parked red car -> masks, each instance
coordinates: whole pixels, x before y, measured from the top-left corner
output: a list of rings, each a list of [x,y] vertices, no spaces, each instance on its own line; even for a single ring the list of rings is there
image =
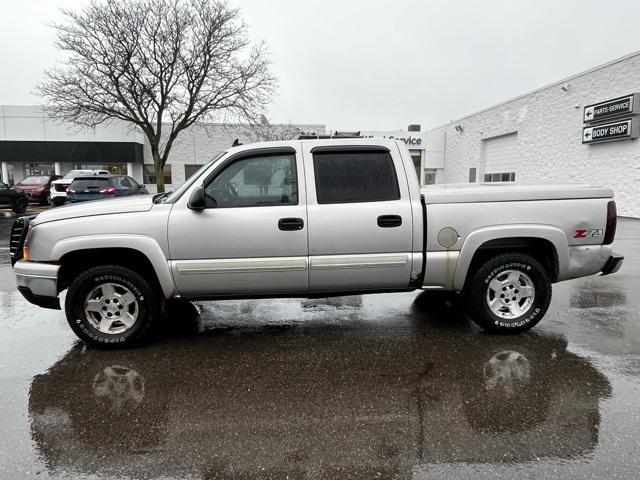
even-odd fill
[[[36,202],[42,205],[48,205],[50,202],[50,196],[51,182],[62,177],[59,175],[32,175],[25,178],[14,186],[15,188],[23,191],[27,196],[29,202]]]

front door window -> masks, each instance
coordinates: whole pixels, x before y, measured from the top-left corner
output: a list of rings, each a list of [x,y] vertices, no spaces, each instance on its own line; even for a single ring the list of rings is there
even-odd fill
[[[297,177],[295,163],[295,156],[291,154],[277,154],[279,155],[250,157],[234,162],[228,166],[205,187],[206,198],[211,207],[220,208],[255,207],[260,206],[298,205],[298,198]]]

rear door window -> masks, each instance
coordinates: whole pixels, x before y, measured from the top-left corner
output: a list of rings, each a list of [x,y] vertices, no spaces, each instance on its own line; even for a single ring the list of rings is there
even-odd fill
[[[330,150],[313,152],[313,160],[317,200],[318,204],[369,202],[391,201],[400,199],[400,192],[396,173],[392,157],[387,150],[373,149],[371,150],[352,150],[338,151]]]

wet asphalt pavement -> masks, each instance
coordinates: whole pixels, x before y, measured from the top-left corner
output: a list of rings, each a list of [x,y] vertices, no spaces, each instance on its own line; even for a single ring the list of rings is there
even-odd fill
[[[620,273],[607,277],[593,277],[555,285],[551,309],[541,324],[529,333],[518,336],[487,336],[471,325],[455,307],[420,294],[387,294],[318,301],[282,300],[206,302],[197,321],[173,319],[171,328],[153,345],[135,350],[107,352],[88,349],[76,341],[61,312],[42,310],[25,302],[15,290],[6,252],[7,220],[0,220],[0,478],[248,478],[361,479],[390,478],[640,478],[640,221],[622,220],[615,249],[627,257]]]

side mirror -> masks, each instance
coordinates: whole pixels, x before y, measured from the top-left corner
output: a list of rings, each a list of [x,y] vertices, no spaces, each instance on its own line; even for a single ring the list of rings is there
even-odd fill
[[[188,204],[189,209],[198,211],[206,209],[206,200],[205,196],[204,187],[200,186],[193,191],[190,197]]]
[[[145,185],[143,184],[139,184],[139,188],[138,186],[139,189],[144,189],[145,187]]]

